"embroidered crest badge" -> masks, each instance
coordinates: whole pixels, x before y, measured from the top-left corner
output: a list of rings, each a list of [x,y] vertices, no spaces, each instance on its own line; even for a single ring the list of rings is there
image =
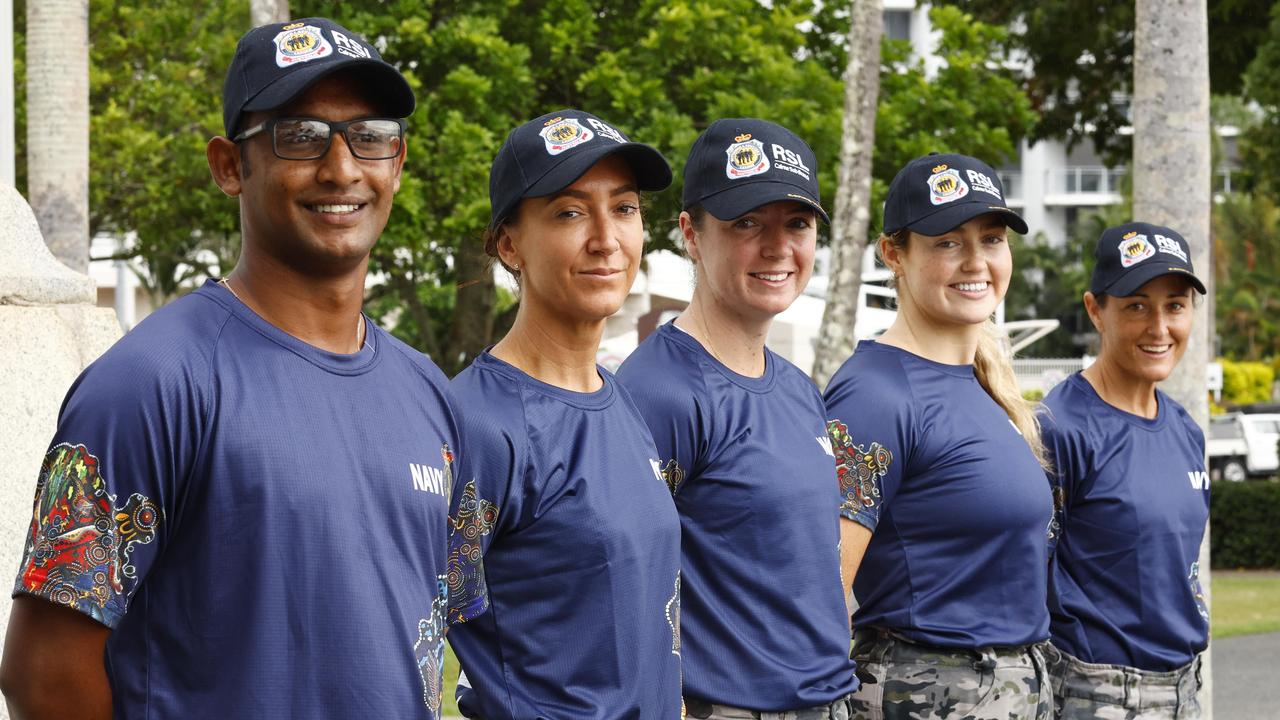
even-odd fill
[[[296,23],[287,26],[275,36],[274,41],[276,48],[276,64],[283,68],[332,55],[334,47],[325,39],[319,27]]]
[[[567,150],[589,141],[595,137],[595,133],[590,129],[581,125],[576,118],[564,118],[558,117],[548,121],[540,134],[544,141],[546,150],[551,155],[557,155]]]
[[[930,201],[935,206],[949,203],[967,196],[970,190],[969,186],[956,169],[949,168],[945,163],[932,168],[932,173],[927,182],[930,189]]]
[[[1155,254],[1155,248],[1148,240],[1146,234],[1138,234],[1135,230],[1125,235],[1118,247],[1122,267],[1127,268],[1151,257]]]
[[[764,151],[764,147],[761,141],[753,139],[750,134],[743,134],[735,137],[735,142],[726,148],[727,161],[726,168],[726,174],[729,179],[738,179],[758,175],[768,171],[771,166],[770,162]]]

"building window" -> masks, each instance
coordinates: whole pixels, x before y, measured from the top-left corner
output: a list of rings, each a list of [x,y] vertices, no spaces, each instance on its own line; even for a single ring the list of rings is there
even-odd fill
[[[886,38],[897,40],[911,40],[911,10],[884,10],[883,15],[883,31]]]

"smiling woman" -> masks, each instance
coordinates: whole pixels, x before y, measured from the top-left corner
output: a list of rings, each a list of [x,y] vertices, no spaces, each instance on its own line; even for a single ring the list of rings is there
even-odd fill
[[[804,373],[764,346],[773,318],[790,306],[811,278],[818,223],[828,218],[820,203],[816,157],[805,142],[785,128],[761,119],[716,120],[695,142],[685,166],[684,210],[678,219],[686,250],[696,267],[697,283],[689,308],[644,341],[618,372],[654,434],[664,476],[682,520],[682,667],[689,716],[714,720],[796,711],[795,717],[848,718],[847,696],[858,686],[848,654],[848,616],[839,574],[839,519],[832,504],[838,489],[820,394]]]
[[[467,679],[459,693],[459,709],[471,718],[678,718],[681,712],[679,650],[679,523],[657,470],[657,454],[644,422],[614,378],[594,362],[606,319],[620,308],[636,275],[643,241],[639,193],[664,189],[672,180],[668,164],[654,148],[629,141],[617,129],[588,113],[566,109],[534,119],[511,132],[494,162],[490,182],[492,218],[485,245],[521,282],[520,306],[511,332],[452,381],[463,433],[463,461],[471,474],[455,512],[449,593],[473,620],[451,630],[449,637]]]
[[[1210,483],[1205,482],[1205,443],[1202,431],[1181,406],[1155,387],[1170,375],[1187,348],[1196,294],[1206,290],[1192,269],[1189,243],[1172,229],[1136,222],[1106,229],[1097,243],[1095,269],[1083,303],[1101,338],[1101,350],[1094,364],[1055,387],[1043,401],[1047,411],[1044,433],[1056,471],[1051,477],[1061,501],[1049,601],[1059,717],[1080,720],[1110,715],[1174,720],[1199,717],[1199,654],[1208,644],[1208,617],[1199,575],[1199,550],[1208,516]],[[1138,692],[1118,692],[1112,688],[1137,688]]]
[[[1050,625],[1045,600],[1048,527],[1052,518],[1052,498],[1040,461],[1042,449],[1033,410],[1019,395],[1009,359],[989,318],[1004,296],[1013,267],[1006,228],[1025,234],[1026,222],[1006,206],[998,177],[988,164],[964,155],[932,155],[913,160],[894,177],[887,198],[879,249],[897,284],[899,311],[893,326],[875,341],[865,341],[832,378],[825,397],[842,490],[843,565],[857,600],[854,656],[866,681],[853,698],[854,718],[924,718],[964,717],[1048,720],[1052,695],[1041,649]]]

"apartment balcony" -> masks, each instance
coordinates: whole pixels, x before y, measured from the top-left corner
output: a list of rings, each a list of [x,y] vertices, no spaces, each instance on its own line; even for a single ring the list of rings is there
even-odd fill
[[[1022,172],[1012,170],[1001,170],[996,173],[1004,190],[1004,198],[1007,205],[1011,207],[1021,207],[1025,206]]]
[[[1123,169],[1113,169],[1102,166],[1074,166],[1065,168],[1046,170],[1044,206],[1100,206],[1118,203],[1122,200],[1121,191],[1121,181],[1127,171]]]

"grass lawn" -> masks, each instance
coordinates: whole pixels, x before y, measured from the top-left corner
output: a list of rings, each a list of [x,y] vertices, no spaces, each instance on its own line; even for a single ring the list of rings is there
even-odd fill
[[[446,653],[442,699],[441,716],[459,716],[455,695],[455,690],[459,673],[459,664],[451,648],[446,643]]]
[[[1280,572],[1270,571],[1242,571],[1212,570],[1211,599],[1212,637],[1218,639],[1241,635],[1280,631]]]

